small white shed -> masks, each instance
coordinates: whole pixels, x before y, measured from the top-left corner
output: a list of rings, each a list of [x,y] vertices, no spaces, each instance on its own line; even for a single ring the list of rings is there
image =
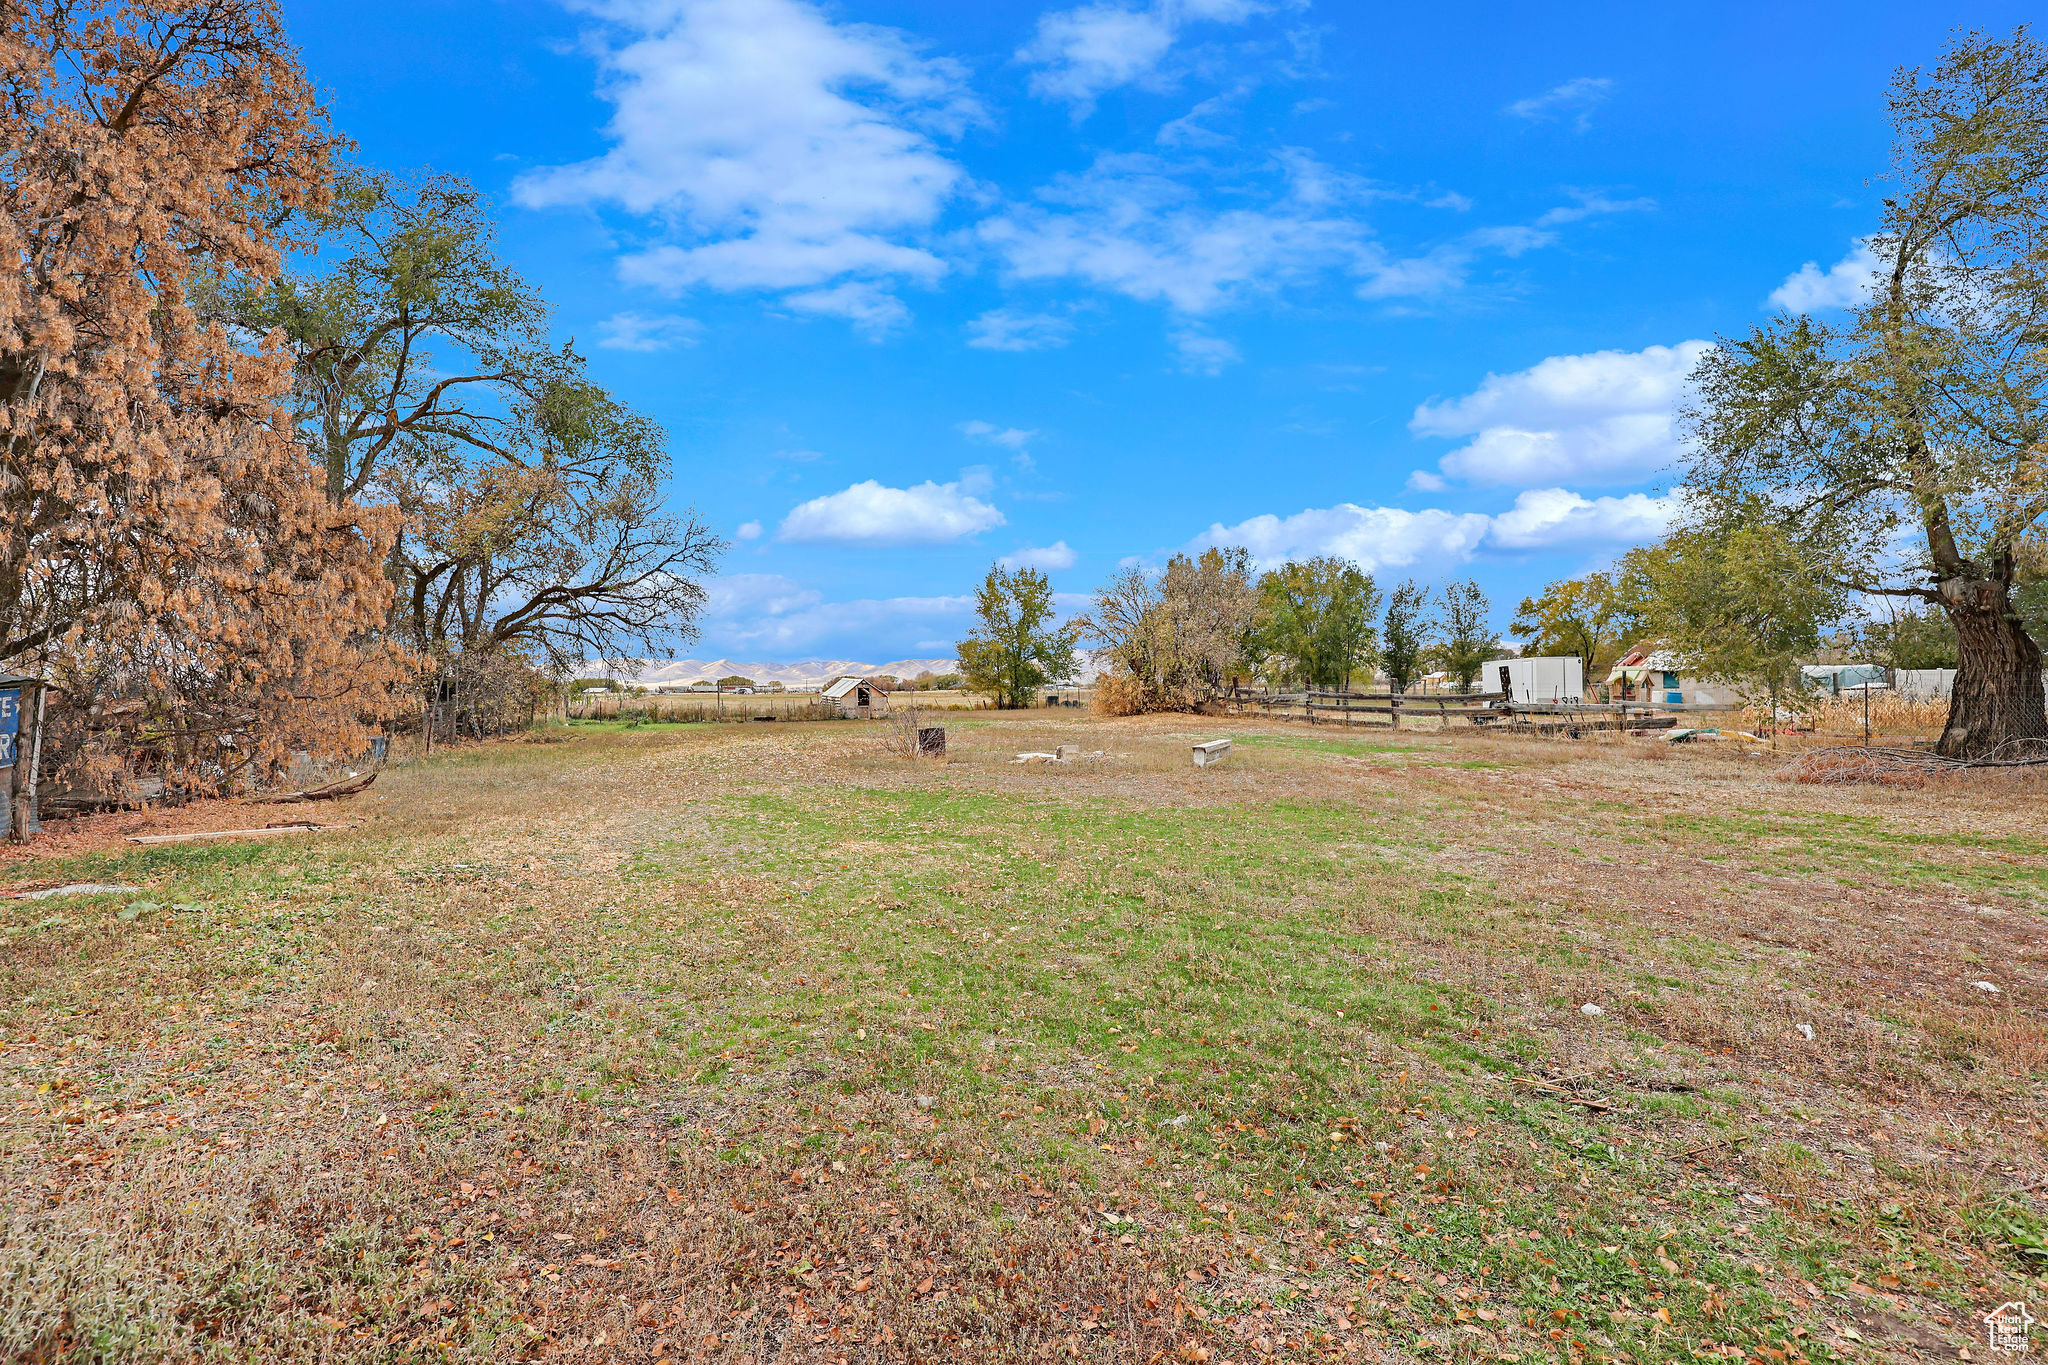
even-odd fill
[[[1501,658],[1487,662],[1482,669],[1480,684],[1489,692],[1503,694],[1510,703],[1529,704],[1580,704],[1584,698],[1583,664],[1579,656]]]
[[[855,718],[872,718],[888,714],[888,693],[880,687],[875,679],[849,676],[834,681],[822,693],[822,699],[835,705],[843,716]]]

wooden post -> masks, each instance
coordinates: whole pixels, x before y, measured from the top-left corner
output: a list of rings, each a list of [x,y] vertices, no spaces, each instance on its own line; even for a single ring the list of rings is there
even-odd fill
[[[35,682],[35,737],[29,741],[29,798],[20,812],[20,835],[25,843],[43,829],[43,822],[35,809],[35,784],[43,769],[43,709],[49,697],[49,662],[46,658]],[[19,742],[16,738],[16,760],[20,755]],[[1864,696],[1870,696],[1870,688],[1864,688]],[[1864,729],[1870,729],[1867,723]]]

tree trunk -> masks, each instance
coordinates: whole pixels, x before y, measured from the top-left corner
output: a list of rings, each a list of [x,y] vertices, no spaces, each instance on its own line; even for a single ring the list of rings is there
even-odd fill
[[[1941,604],[1958,632],[1960,652],[1947,723],[1937,751],[1947,757],[1980,758],[2013,739],[2048,739],[2048,706],[2044,706],[2043,654],[2010,605],[2008,585],[1995,579],[1955,578],[1940,582]]]

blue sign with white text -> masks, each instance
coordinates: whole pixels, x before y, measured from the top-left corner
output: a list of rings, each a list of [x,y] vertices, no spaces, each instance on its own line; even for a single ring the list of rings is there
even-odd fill
[[[16,752],[19,727],[20,693],[19,689],[0,690],[0,767],[12,766],[16,761]]]

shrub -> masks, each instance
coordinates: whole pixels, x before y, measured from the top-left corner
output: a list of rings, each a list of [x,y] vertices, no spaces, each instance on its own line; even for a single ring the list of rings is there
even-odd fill
[[[1145,688],[1137,678],[1126,672],[1102,674],[1096,681],[1091,707],[1094,713],[1105,716],[1126,716],[1140,714],[1147,710]]]

